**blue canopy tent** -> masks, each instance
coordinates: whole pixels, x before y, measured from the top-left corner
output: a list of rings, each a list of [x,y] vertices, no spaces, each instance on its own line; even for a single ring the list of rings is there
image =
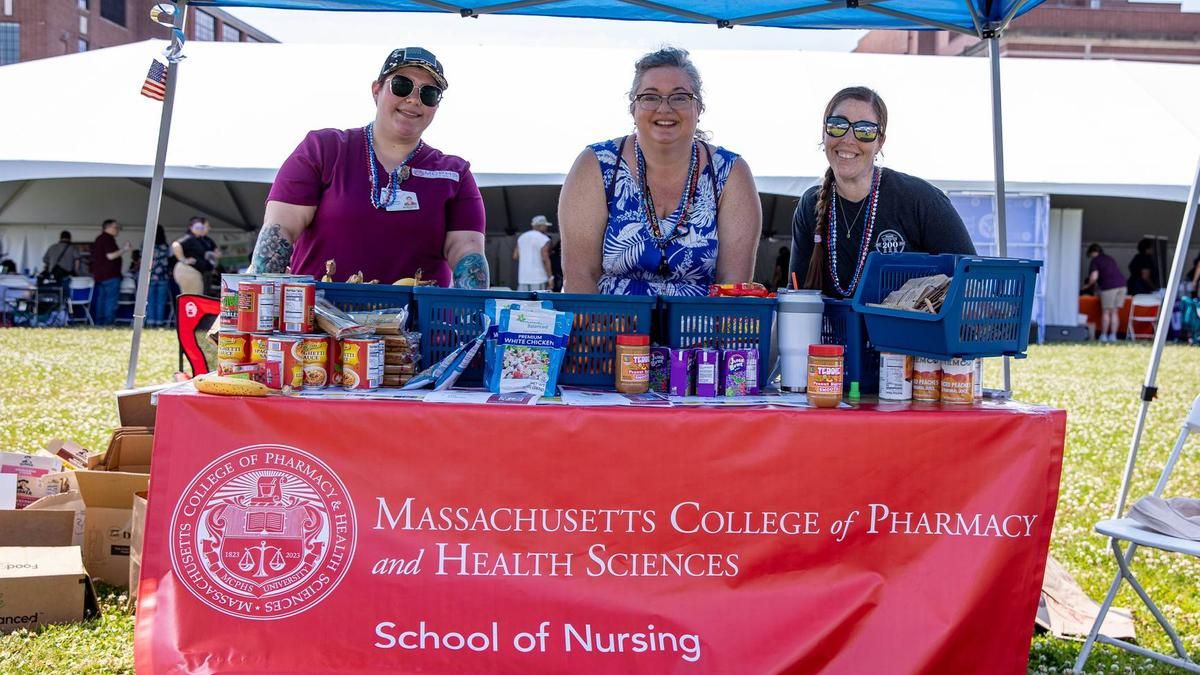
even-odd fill
[[[996,222],[1000,256],[1006,255],[1005,196],[998,37],[1012,20],[1039,5],[1043,0],[671,0],[518,0],[471,6],[436,0],[172,0],[172,4],[159,4],[152,13],[154,20],[173,27],[172,44],[167,53],[169,67],[142,249],[151,250],[161,202],[175,91],[179,77],[186,6],[247,7],[299,10],[457,13],[466,19],[491,14],[710,24],[720,28],[751,26],[806,29],[862,29],[945,30],[977,36],[989,43],[996,195]],[[145,256],[139,269],[126,388],[134,385],[146,304],[151,259]],[[1007,358],[1004,365],[1005,391],[1011,389]]]

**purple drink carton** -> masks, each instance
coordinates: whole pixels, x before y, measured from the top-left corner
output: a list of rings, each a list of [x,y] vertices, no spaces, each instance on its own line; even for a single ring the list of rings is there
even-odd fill
[[[650,352],[650,391],[661,393],[668,393],[670,382],[671,358],[672,351],[670,347],[652,346]]]
[[[758,380],[758,351],[755,347],[746,349],[726,349],[721,351],[720,370],[720,390],[726,396],[736,396],[755,395],[759,393]]]
[[[718,393],[718,386],[720,353],[717,349],[703,348],[694,349],[696,356],[695,368],[696,372],[696,386],[695,395],[701,397],[716,397]]]
[[[670,349],[669,365],[668,394],[675,396],[691,396],[695,389],[694,369],[695,355],[693,349]]]

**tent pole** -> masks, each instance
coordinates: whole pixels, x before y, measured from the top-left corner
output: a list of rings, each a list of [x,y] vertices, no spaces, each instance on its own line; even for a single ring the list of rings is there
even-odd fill
[[[1170,272],[1163,302],[1160,307],[1151,355],[1141,393],[1141,403],[1122,479],[1119,496],[1113,518],[1121,518],[1124,511],[1141,436],[1144,429],[1150,403],[1157,395],[1157,372],[1168,331],[1176,294],[1180,285],[1180,274],[1186,264],[1188,246],[1191,240],[1200,191],[1200,162],[1198,162],[1196,173],[1188,197]]]
[[[1000,69],[1000,45],[998,36],[993,35],[988,40],[991,80],[992,119],[995,181],[995,221],[999,256],[1004,258],[1007,254],[1006,209],[1006,198],[1004,174],[1002,115]],[[1010,359],[1006,355],[1003,360],[1003,390],[1007,395],[1012,392],[1011,382]]]
[[[165,166],[180,60],[168,58],[168,68],[165,94],[161,114],[157,149],[143,237],[141,262],[138,273],[133,319],[133,332],[125,388],[133,388],[135,380],[148,296],[149,275],[154,257],[153,253],[164,183]],[[176,35],[182,35],[187,7],[187,0],[178,0],[173,20],[174,27],[172,41],[177,41]],[[182,45],[177,43],[173,52],[177,54]]]

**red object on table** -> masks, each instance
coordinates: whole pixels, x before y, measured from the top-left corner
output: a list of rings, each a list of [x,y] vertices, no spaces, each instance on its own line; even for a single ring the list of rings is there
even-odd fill
[[[1024,673],[1057,499],[1066,413],[1012,404],[996,408],[939,409],[937,404],[854,409],[578,408],[222,397],[164,392],[159,407],[135,643],[138,672],[668,673]]]

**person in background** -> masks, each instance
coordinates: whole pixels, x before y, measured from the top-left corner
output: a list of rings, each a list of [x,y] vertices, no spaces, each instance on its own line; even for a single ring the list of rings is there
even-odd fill
[[[836,93],[825,107],[822,145],[829,167],[821,184],[807,189],[792,218],[792,268],[803,288],[816,288],[835,298],[851,297],[859,283],[870,252],[897,253],[909,252],[975,254],[975,245],[946,194],[922,179],[878,166],[877,161],[887,137],[888,112],[878,93],[866,87],[848,87]]]
[[[1128,267],[1130,274],[1127,284],[1128,295],[1147,294],[1154,293],[1160,289],[1159,276],[1156,262],[1153,254],[1154,240],[1150,238],[1142,238],[1137,245],[1137,253],[1131,260]]]
[[[562,240],[560,234],[553,235],[549,250],[551,265],[551,290],[555,292],[561,292],[563,288],[562,247]]]
[[[1189,292],[1194,297],[1200,297],[1200,255],[1193,262],[1192,266],[1185,276],[1184,283],[1185,292]]]
[[[518,290],[525,291],[547,290],[553,279],[550,254],[551,238],[545,233],[552,225],[544,215],[536,215],[531,222],[531,229],[519,236],[513,251],[513,259],[518,262]]]
[[[102,231],[93,242],[90,253],[90,268],[94,281],[93,312],[95,325],[111,325],[114,320],[119,298],[123,267],[122,253],[130,250],[130,244],[119,245],[116,238],[121,230],[121,225],[114,219],[106,219],[102,225]]]
[[[0,261],[0,275],[17,275],[17,267],[14,261],[8,259]]]
[[[1126,296],[1126,283],[1117,263],[1112,257],[1104,253],[1102,247],[1097,243],[1092,243],[1087,250],[1087,255],[1090,259],[1089,266],[1089,275],[1084,287],[1086,289],[1094,287],[1099,290],[1102,313],[1099,342],[1115,342],[1119,325],[1119,314]]]
[[[152,327],[164,325],[168,311],[169,291],[168,265],[172,255],[171,248],[167,241],[163,226],[159,223],[157,226],[149,279],[146,321],[147,325]]]
[[[323,276],[328,260],[336,261],[335,282],[361,272],[365,279],[387,284],[415,276],[418,270],[444,287],[488,288],[491,273],[484,255],[485,212],[481,195],[467,161],[431,147],[421,137],[435,118],[448,85],[442,64],[426,49],[410,47],[391,51],[370,88],[375,106],[374,120],[362,128],[312,130],[280,168],[269,193],[264,220],[250,264],[250,273],[284,272],[289,266],[293,273]]]
[[[666,47],[638,59],[628,105],[636,130],[634,134],[590,145],[579,154],[565,180],[558,207],[563,244],[564,290],[569,293],[705,296],[711,283],[751,282],[761,229],[761,204],[749,166],[739,155],[707,142],[697,126],[704,107],[701,77],[686,50]]]
[[[171,244],[171,249],[177,261],[172,272],[183,294],[205,294],[207,277],[212,272],[220,256],[216,243],[208,236],[209,228],[209,221],[201,216],[195,216],[190,219],[188,233]]]
[[[790,252],[789,247],[780,247],[775,263],[770,284],[768,288],[773,291],[777,289],[789,287]]]
[[[78,250],[72,243],[72,235],[68,230],[60,231],[59,241],[49,247],[43,257],[44,269],[49,278],[61,283],[64,279],[79,273],[78,264],[80,257]]]

